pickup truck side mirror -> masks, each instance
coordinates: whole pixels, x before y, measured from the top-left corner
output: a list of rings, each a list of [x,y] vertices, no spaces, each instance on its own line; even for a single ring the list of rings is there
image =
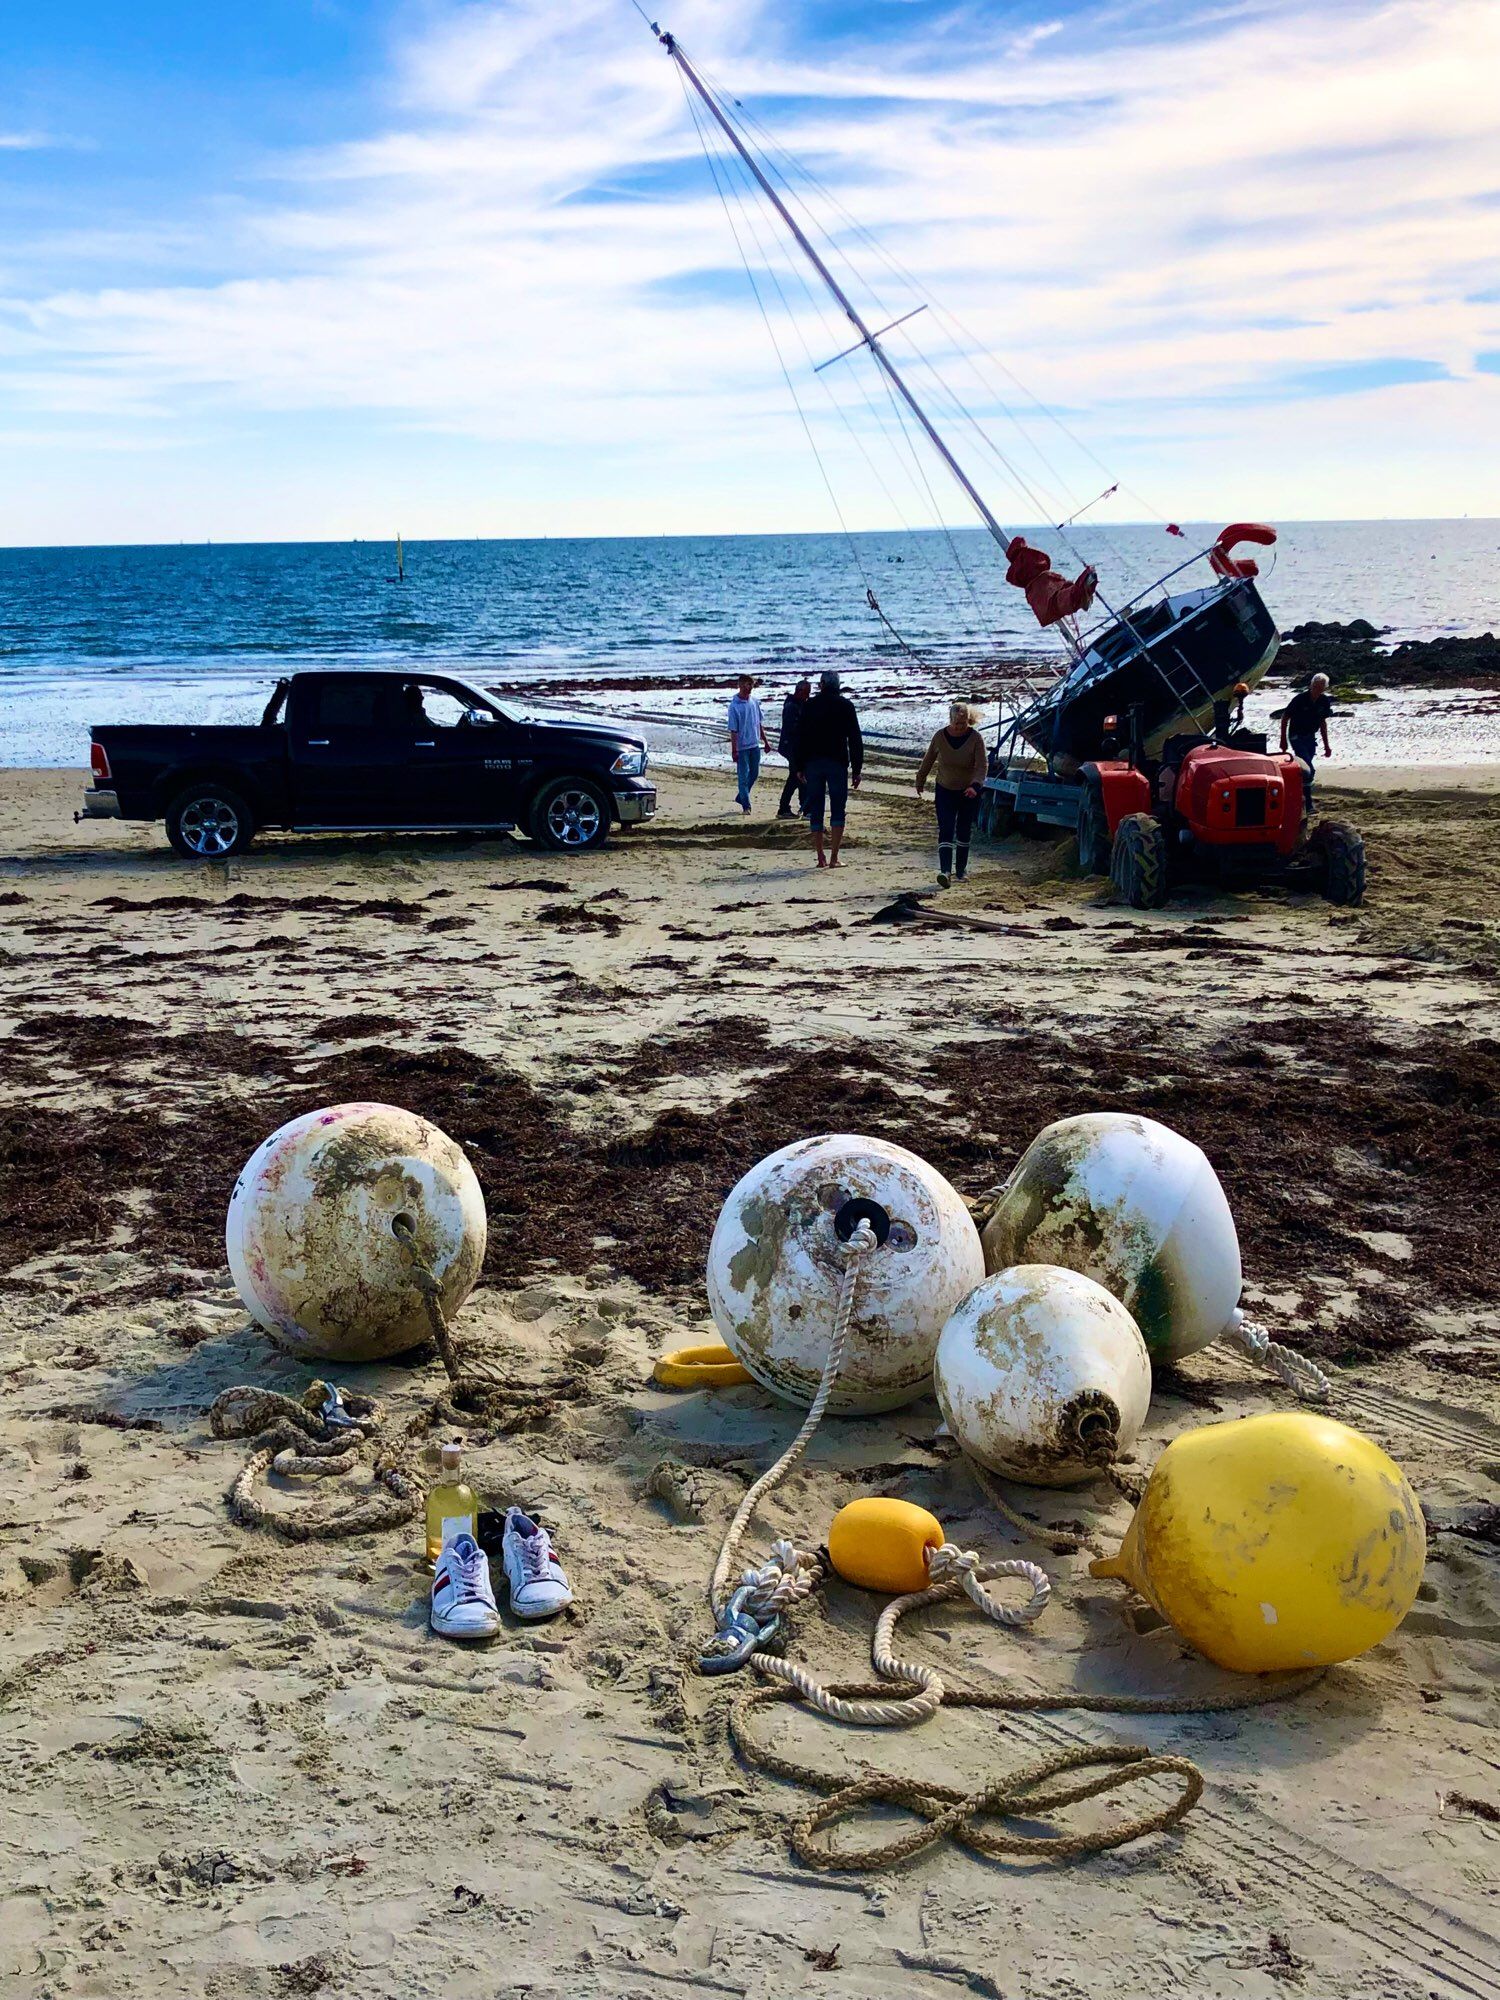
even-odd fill
[[[495,726],[496,718],[492,712],[471,708],[466,710],[463,719],[464,725],[487,728]]]

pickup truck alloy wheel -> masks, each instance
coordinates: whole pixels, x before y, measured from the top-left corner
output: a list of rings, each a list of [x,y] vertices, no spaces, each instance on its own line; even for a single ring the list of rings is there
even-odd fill
[[[609,814],[607,805],[596,787],[580,781],[563,780],[547,788],[538,800],[533,822],[536,836],[550,848],[573,851],[601,846],[609,833]]]
[[[213,785],[192,787],[173,802],[166,816],[167,835],[175,851],[188,858],[203,860],[223,859],[247,848],[255,830],[252,816],[243,801],[228,788]]]

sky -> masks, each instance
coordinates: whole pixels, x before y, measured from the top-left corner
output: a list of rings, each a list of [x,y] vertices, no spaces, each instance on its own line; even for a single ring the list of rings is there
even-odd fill
[[[867,354],[822,367],[853,335],[726,161],[707,162],[680,78],[629,0],[267,0],[227,10],[181,0],[73,0],[69,7],[9,9],[0,70],[0,544],[722,532],[878,527],[970,518],[941,468],[913,446]],[[688,55],[753,118],[855,302],[880,323],[924,306],[887,345],[1005,523],[1059,518],[1220,520],[1500,515],[1500,11],[1491,0],[1038,0],[659,0]]]

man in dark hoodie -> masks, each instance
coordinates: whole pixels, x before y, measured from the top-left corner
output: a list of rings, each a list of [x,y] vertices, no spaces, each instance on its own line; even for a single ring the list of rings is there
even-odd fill
[[[803,790],[799,775],[798,743],[802,718],[811,695],[811,681],[803,677],[784,699],[777,748],[789,767],[776,814],[779,819],[789,819],[799,815],[803,807]],[[795,793],[797,801],[796,814],[792,809],[791,801]]]
[[[805,808],[812,832],[819,868],[840,866],[839,854],[844,832],[848,790],[860,788],[864,746],[854,703],[841,693],[838,673],[826,670],[820,677],[819,692],[804,705],[798,741],[799,774],[803,783]],[[830,849],[825,853],[824,826],[825,804],[830,826]]]

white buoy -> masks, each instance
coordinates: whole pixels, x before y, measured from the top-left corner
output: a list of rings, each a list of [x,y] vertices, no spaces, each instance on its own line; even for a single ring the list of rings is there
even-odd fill
[[[1213,1167],[1199,1147],[1160,1123],[1134,1114],[1101,1111],[1064,1119],[1046,1127],[1028,1148],[1011,1176],[983,1235],[987,1269],[993,1272],[1018,1264],[1055,1264],[1093,1277],[1124,1304],[1136,1322],[1153,1361],[1169,1360],[1197,1351],[1232,1330],[1242,1286],[1240,1251],[1232,1213]]]
[[[1134,1442],[1147,1413],[1151,1391],[1151,1365],[1137,1325],[1119,1301],[1095,1281],[1071,1270],[1033,1264],[1007,1269],[989,1277],[960,1304],[943,1329],[935,1359],[934,1382],[946,1423],[965,1452],[995,1473],[1033,1484],[1058,1487],[1096,1476],[1108,1460]]]
[[[862,1216],[871,1221],[878,1243],[861,1262],[856,1306],[844,1364],[828,1406],[834,1412],[861,1413],[891,1409],[929,1392],[937,1338],[950,1311],[983,1277],[983,1254],[977,1230],[961,1197],[943,1177],[915,1155],[887,1141],[840,1134],[802,1140],[769,1156],[746,1174],[726,1199],[713,1234],[708,1259],[708,1297],[718,1332],[757,1381],[792,1403],[811,1405],[827,1357],[846,1259],[842,1243]]]
[[[414,1347],[429,1336],[429,1322],[397,1229],[411,1228],[413,1252],[439,1281],[445,1314],[455,1314],[478,1278],[486,1247],[486,1218],[479,1184],[461,1148],[437,1127],[411,1112],[380,1104],[353,1103],[308,1113],[285,1124],[261,1145],[239,1175],[227,1213],[226,1246],[231,1273],[247,1311],[281,1344],[301,1357],[349,1362],[376,1361]]]

